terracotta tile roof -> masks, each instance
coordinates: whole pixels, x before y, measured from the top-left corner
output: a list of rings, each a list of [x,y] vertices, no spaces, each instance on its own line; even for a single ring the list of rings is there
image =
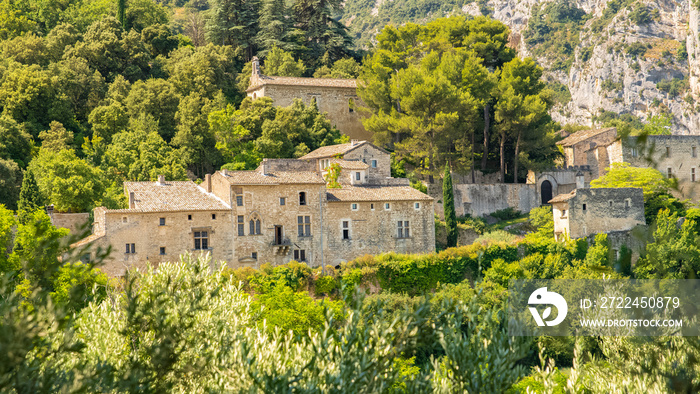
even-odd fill
[[[570,135],[562,140],[557,142],[556,145],[570,146],[574,145],[587,139],[603,133],[607,132],[611,130],[616,130],[615,126],[610,128],[598,129],[582,130]]]
[[[330,159],[330,163],[332,164],[334,163],[339,164],[342,169],[355,170],[363,170],[369,168],[369,165],[361,161],[357,160]]]
[[[265,175],[260,170],[240,171],[234,171],[222,170],[221,173],[228,182],[233,185],[266,185],[289,184],[325,184],[324,180],[317,172],[311,171],[272,171]]]
[[[374,201],[378,202],[387,201],[410,201],[433,200],[433,198],[409,186],[344,186],[339,189],[327,189],[327,198],[329,202],[350,201]]]
[[[156,182],[125,182],[124,185],[127,195],[131,192],[135,192],[135,209],[117,210],[108,210],[107,213],[120,211],[127,212],[136,212],[189,211],[230,210],[230,206],[212,194],[207,193],[204,189],[198,186],[193,181],[169,181],[161,185]]]
[[[341,79],[319,78],[311,78],[289,77],[273,76],[259,75],[259,77],[251,81],[251,86],[246,90],[249,92],[265,85],[307,86],[318,87],[335,87],[356,89],[357,84],[355,79]]]
[[[93,242],[105,236],[105,234],[93,234],[69,246],[72,248],[81,247]]]
[[[564,194],[559,194],[547,202],[550,203],[566,202],[575,196],[576,194],[576,189],[572,191]]]
[[[303,160],[311,159],[330,158],[337,155],[343,155],[351,151],[367,144],[388,154],[387,151],[377,146],[366,141],[355,141],[353,146],[353,142],[346,143],[321,147],[299,158]]]

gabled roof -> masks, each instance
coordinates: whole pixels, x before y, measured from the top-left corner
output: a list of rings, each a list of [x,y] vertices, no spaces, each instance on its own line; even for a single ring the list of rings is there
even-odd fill
[[[232,185],[266,185],[289,184],[325,184],[324,180],[317,172],[311,171],[271,171],[266,174],[259,170],[239,171],[233,171],[223,170],[219,173]]]
[[[369,165],[361,161],[357,160],[330,159],[330,164],[338,164],[342,169],[355,170],[364,170],[370,167]]]
[[[353,141],[348,143],[333,145],[321,147],[301,157],[300,159],[312,159],[329,158],[333,157],[337,155],[343,155],[349,153],[349,152],[362,146],[369,145],[387,154],[390,154],[387,151],[367,141]]]
[[[616,130],[615,126],[609,128],[584,130],[582,130],[570,135],[562,140],[555,143],[558,145],[567,146],[571,146],[600,134],[611,131],[612,130]]]
[[[251,86],[246,90],[249,92],[265,85],[307,86],[318,87],[335,87],[355,89],[357,85],[355,79],[341,79],[319,78],[311,78],[289,77],[273,76],[259,75],[251,81]]]
[[[125,182],[124,186],[128,197],[130,192],[134,192],[135,204],[134,209],[114,210],[109,210],[106,212],[154,212],[177,211],[199,211],[222,210],[230,210],[230,206],[212,194],[208,193],[202,188],[191,181],[169,181],[162,184],[155,182]]]
[[[333,189],[327,189],[327,198],[328,202],[341,202],[345,201],[352,202],[366,201],[370,202],[413,201],[428,201],[433,200],[433,198],[409,186],[353,186],[343,185],[343,188]]]
[[[560,194],[548,201],[549,204],[554,203],[565,202],[573,198],[576,194],[576,190],[564,194]]]

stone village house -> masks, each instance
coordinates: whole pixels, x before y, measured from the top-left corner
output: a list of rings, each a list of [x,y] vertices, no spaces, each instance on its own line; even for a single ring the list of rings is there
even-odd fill
[[[231,267],[248,266],[256,267],[263,263],[283,264],[292,260],[307,262],[312,266],[335,265],[364,255],[395,251],[399,253],[427,253],[435,250],[435,235],[433,198],[409,186],[408,179],[390,178],[390,156],[386,151],[368,142],[354,140],[349,143],[320,148],[299,159],[265,159],[257,169],[252,171],[219,171],[206,177],[201,186],[189,181],[179,182],[167,181],[161,177],[157,182],[126,182],[124,188],[129,200],[129,209],[108,210],[102,207],[95,209],[93,234],[75,245],[112,246],[112,254],[102,269],[111,276],[125,275],[126,270],[176,259],[184,252],[210,253],[215,261],[226,261]],[[329,188],[324,177],[335,164],[341,168],[338,180],[342,188]]]

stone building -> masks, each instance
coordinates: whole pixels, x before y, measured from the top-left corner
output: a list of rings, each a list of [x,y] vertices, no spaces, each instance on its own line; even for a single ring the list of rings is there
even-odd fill
[[[320,112],[326,113],[331,123],[343,133],[354,139],[371,139],[371,133],[366,130],[361,122],[361,115],[357,110],[358,106],[364,106],[356,92],[356,80],[350,79],[305,78],[291,77],[268,76],[261,74],[258,60],[255,56],[252,61],[252,73],[246,95],[254,99],[261,97],[270,97],[275,105],[285,107],[291,105],[296,98],[301,99],[307,106],[314,98]]]
[[[564,155],[565,167],[589,165],[589,152],[596,151],[598,147],[605,147],[609,145],[617,139],[617,129],[613,127],[609,128],[584,130],[569,135],[556,144],[562,147]]]
[[[645,224],[643,192],[641,188],[578,188],[568,193],[558,195],[548,202],[552,205],[555,238],[559,240],[567,237],[572,239],[586,237],[592,234],[631,230],[636,226]]]
[[[395,251],[401,253],[421,253],[435,251],[435,230],[432,198],[409,186],[408,180],[391,178],[389,153],[365,141],[354,141],[347,144],[321,148],[300,159],[265,159],[255,171],[220,171],[208,176],[200,187],[192,182],[125,182],[125,192],[129,196],[130,208],[118,210],[95,209],[94,234],[75,245],[93,244],[101,247],[113,246],[112,255],[104,270],[112,275],[123,275],[126,269],[174,259],[183,252],[210,252],[215,261],[226,261],[231,267],[248,266],[258,267],[262,263],[282,264],[293,260],[307,262],[312,266],[335,265],[364,255]],[[340,167],[338,178],[339,188],[328,188],[324,176],[332,163]]]

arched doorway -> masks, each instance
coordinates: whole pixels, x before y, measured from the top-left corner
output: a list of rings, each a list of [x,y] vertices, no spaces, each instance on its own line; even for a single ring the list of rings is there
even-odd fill
[[[550,181],[548,180],[544,180],[541,184],[541,204],[544,205],[546,204],[553,198],[552,193],[552,185]]]

